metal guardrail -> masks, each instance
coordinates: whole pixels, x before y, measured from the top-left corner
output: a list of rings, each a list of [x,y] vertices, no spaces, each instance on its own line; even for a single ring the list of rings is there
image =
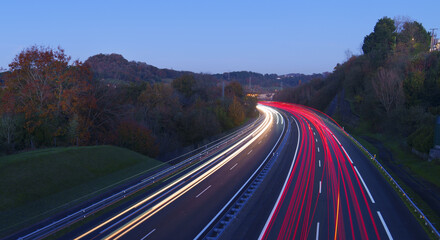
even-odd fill
[[[438,239],[440,239],[440,234],[438,231],[429,220],[425,215],[417,206],[412,200],[388,172],[377,160],[375,156],[374,154],[374,156],[364,147],[353,137],[348,133],[344,130],[342,129],[351,139],[357,146],[367,153],[373,162],[378,166],[379,166],[382,171],[396,187],[402,195],[409,203],[413,208],[415,212],[419,214],[419,218],[426,223],[425,224]]]
[[[204,235],[203,240],[214,240],[219,239],[222,234],[235,218],[262,182],[276,161],[287,142],[291,131],[291,122],[287,116],[286,120],[287,130],[283,129],[283,133],[280,137],[263,162],[254,173],[229,202],[225,206],[218,215],[218,220],[214,221],[211,228],[208,228],[206,234],[201,233],[194,239],[198,239],[199,235]],[[278,145],[278,144],[284,135],[282,142]],[[217,219],[217,215],[216,217],[213,219]],[[208,227],[212,224],[208,224]]]
[[[136,192],[154,183],[163,177],[173,173],[189,164],[191,164],[196,160],[200,160],[204,157],[207,157],[211,154],[223,149],[222,145],[228,146],[228,143],[252,130],[254,126],[259,124],[261,120],[260,116],[259,118],[245,126],[219,139],[171,160],[167,161],[168,163],[175,162],[180,158],[182,159],[175,164],[147,178],[146,178],[131,186],[82,209],[38,229],[24,236],[17,238],[20,239],[39,239],[49,235],[57,231],[93,214],[109,205],[127,197]]]

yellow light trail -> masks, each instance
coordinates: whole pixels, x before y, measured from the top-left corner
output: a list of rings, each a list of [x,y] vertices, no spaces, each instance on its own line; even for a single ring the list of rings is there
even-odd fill
[[[336,219],[335,231],[334,240],[338,239],[337,238],[338,225],[339,223],[338,224],[339,210],[339,205],[340,197],[339,188],[338,190],[337,206]]]

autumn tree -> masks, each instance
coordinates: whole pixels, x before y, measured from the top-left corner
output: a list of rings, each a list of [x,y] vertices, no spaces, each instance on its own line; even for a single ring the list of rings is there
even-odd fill
[[[31,146],[34,146],[34,139],[43,144],[51,142],[52,138],[66,134],[68,118],[73,115],[80,105],[84,104],[82,96],[88,93],[91,75],[87,68],[80,61],[75,61],[70,65],[71,58],[65,54],[63,49],[59,48],[55,50],[49,48],[33,46],[24,50],[19,54],[15,58],[9,66],[9,72],[5,77],[6,95],[12,97],[14,104],[14,110],[16,114],[23,114],[25,121],[24,127],[29,135]]]
[[[241,124],[244,121],[245,117],[244,109],[242,105],[238,99],[236,98],[238,97],[234,97],[232,102],[229,107],[228,111],[228,115],[232,120],[235,126],[237,126]]]

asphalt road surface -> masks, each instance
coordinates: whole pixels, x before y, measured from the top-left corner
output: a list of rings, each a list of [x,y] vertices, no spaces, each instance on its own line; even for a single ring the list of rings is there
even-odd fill
[[[361,239],[428,239],[427,235],[397,194],[379,172],[339,127],[330,121],[324,121],[325,117],[315,111],[305,107],[296,105],[272,102],[266,102],[261,104],[284,110],[293,119],[292,123],[299,133],[297,136],[291,136],[290,149],[286,149],[276,170],[265,179],[261,187],[232,224],[221,237],[225,239]]]

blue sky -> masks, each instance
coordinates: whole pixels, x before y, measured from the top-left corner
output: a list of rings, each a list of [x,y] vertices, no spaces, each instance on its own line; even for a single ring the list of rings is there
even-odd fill
[[[90,56],[100,53],[119,53],[129,60],[142,61],[158,67],[209,73],[246,70],[264,73],[317,73],[332,70],[335,65],[345,60],[347,50],[359,55],[364,36],[371,32],[377,20],[382,17],[407,16],[414,20],[421,22],[426,29],[440,28],[440,2],[431,0],[405,1],[370,0],[366,1],[349,0],[339,1],[311,1],[203,0],[195,1],[189,0],[109,1],[16,1],[2,2],[0,12],[1,31],[0,40],[0,67],[5,68],[21,50],[34,44],[54,47],[61,46],[72,58],[84,61]]]

